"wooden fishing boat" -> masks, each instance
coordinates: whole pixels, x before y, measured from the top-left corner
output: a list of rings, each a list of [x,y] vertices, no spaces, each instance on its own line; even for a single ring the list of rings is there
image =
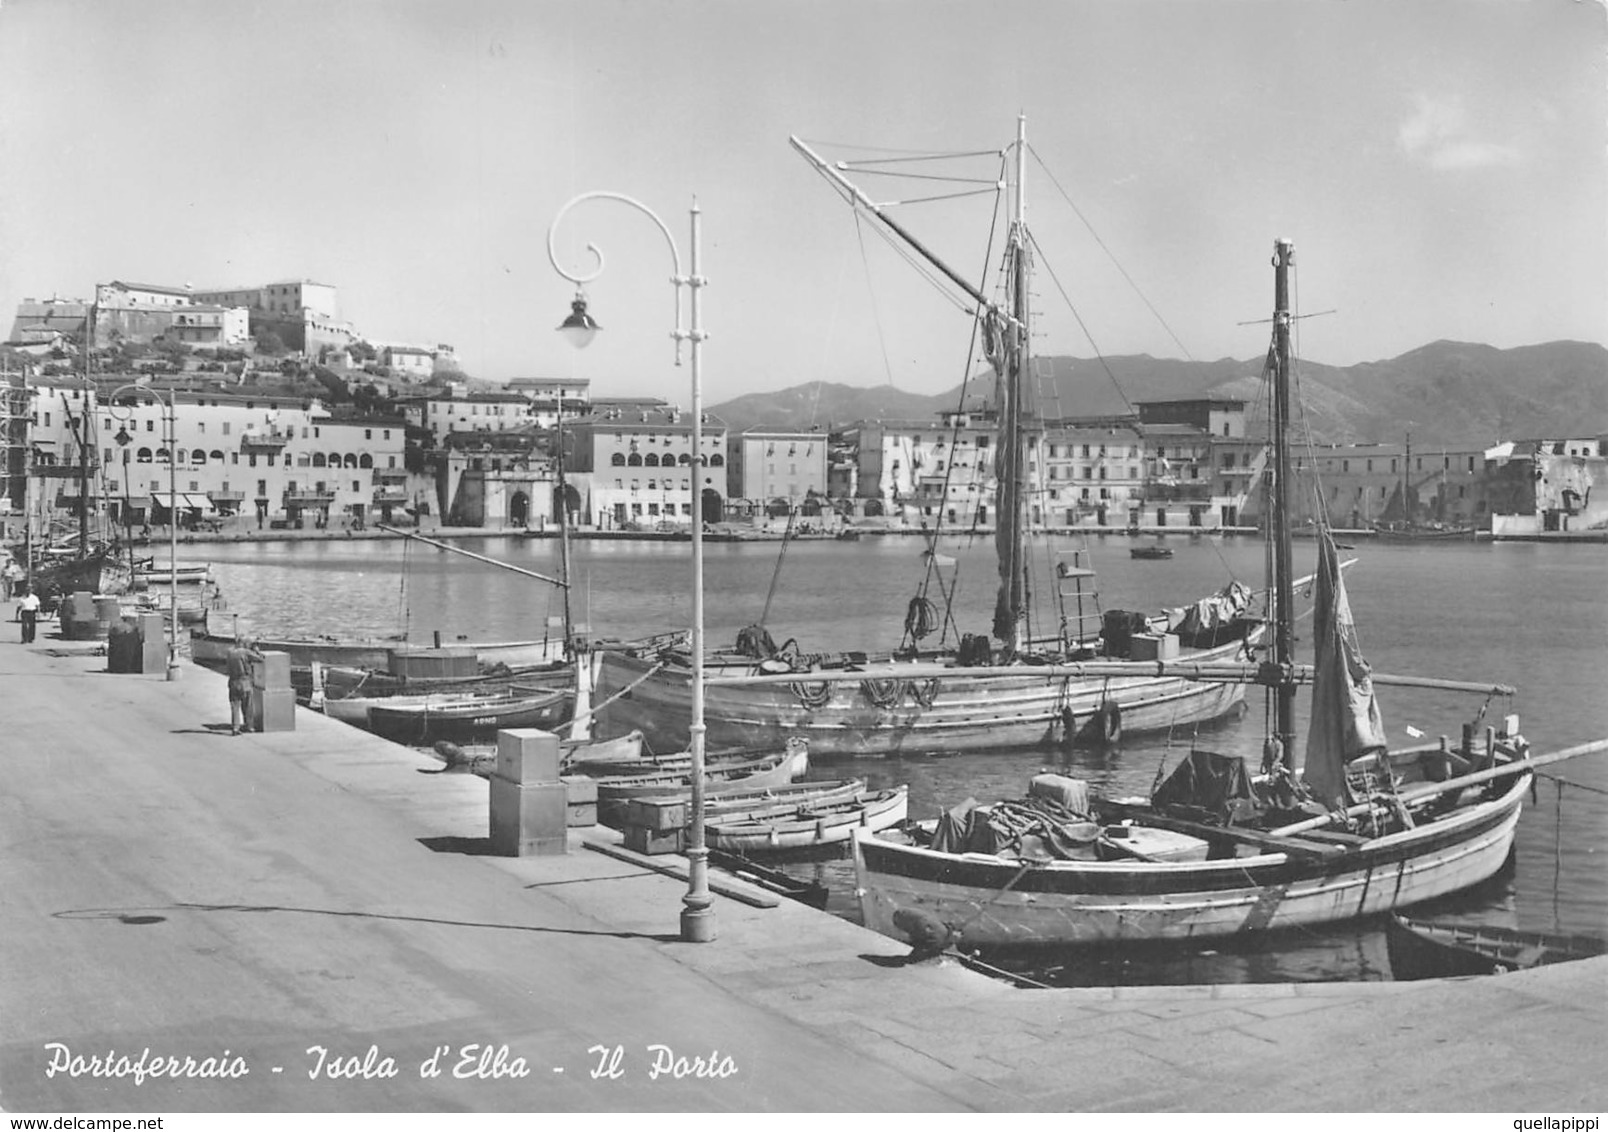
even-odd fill
[[[42,560],[35,564],[29,576],[30,588],[47,601],[80,592],[103,595],[120,595],[128,592],[134,576],[133,570],[126,558],[115,546],[93,545],[77,556]]]
[[[299,703],[345,718],[354,714],[365,719],[368,707],[397,697],[452,694],[509,694],[520,689],[558,690],[572,686],[575,671],[569,666],[541,666],[530,668],[484,670],[474,676],[435,676],[401,675],[361,668],[291,665],[291,682]]]
[[[908,787],[864,793],[836,802],[814,802],[781,811],[763,812],[738,818],[705,815],[705,834],[709,845],[746,854],[804,849],[847,842],[859,831],[873,833],[897,825],[906,819],[908,811]]]
[[[995,823],[993,813],[965,814],[939,826],[942,835],[926,846],[857,835],[853,846],[863,920],[872,929],[926,948],[1210,939],[1384,913],[1477,884],[1498,871],[1507,859],[1535,766],[1608,748],[1608,740],[1533,759],[1512,715],[1487,733],[1486,748],[1388,750],[1375,684],[1414,683],[1456,691],[1512,692],[1504,687],[1374,674],[1362,657],[1332,537],[1320,532],[1311,668],[1295,663],[1289,492],[1290,325],[1288,277],[1294,245],[1281,239],[1275,246],[1274,341],[1269,353],[1274,471],[1270,487],[1273,648],[1269,663],[1223,679],[1246,679],[1269,688],[1272,727],[1263,774],[1252,779],[1239,759],[1196,750],[1146,799],[1100,801],[1076,783],[1034,822]],[[1310,681],[1313,697],[1305,750],[1296,758],[1295,689]]]
[[[818,881],[807,881],[793,876],[782,870],[752,861],[741,854],[729,852],[711,847],[708,852],[709,864],[765,890],[784,896],[820,910],[826,910],[829,894],[829,887]]]
[[[456,741],[493,737],[498,730],[517,728],[555,729],[568,715],[573,695],[565,690],[544,690],[521,695],[425,697],[425,702],[394,702],[414,697],[393,697],[390,701],[373,703],[368,710],[368,727],[377,734],[397,742],[415,745],[427,745],[442,740]]]
[[[739,761],[728,762],[706,769],[703,791],[706,805],[717,798],[744,803],[749,797],[786,786],[806,774],[809,764],[808,743],[794,739],[784,750]],[[599,820],[604,825],[623,826],[628,818],[632,800],[691,797],[692,777],[684,772],[660,772],[654,774],[597,779]]]
[[[397,659],[428,651],[430,646],[383,638],[348,638],[254,634],[259,650],[288,653],[293,667],[308,668],[315,662],[328,667],[391,674],[397,669]],[[558,639],[502,642],[455,642],[453,646],[471,649],[482,666],[505,665],[509,667],[556,664],[563,656],[563,640]],[[222,663],[235,640],[234,633],[194,632],[192,636],[193,655],[197,663]]]
[[[1018,220],[1007,278],[1008,308],[997,304],[910,237],[832,164],[795,138],[794,147],[855,206],[883,225],[949,280],[980,313],[980,328],[995,375],[997,436],[989,454],[990,481],[997,485],[994,543],[1000,580],[991,635],[964,635],[953,647],[932,649],[919,642],[934,631],[943,639],[954,629],[953,617],[938,614],[926,596],[933,574],[952,613],[953,586],[943,583],[944,557],[930,540],[922,587],[905,618],[905,639],[897,653],[875,658],[810,647],[776,650],[761,629],[739,653],[711,655],[705,663],[704,723],[712,746],[774,746],[794,734],[807,736],[817,758],[1033,747],[1088,738],[1105,743],[1124,733],[1184,728],[1235,713],[1245,696],[1244,685],[1163,677],[1139,666],[1092,677],[1047,672],[1044,665],[1084,659],[1152,659],[1124,651],[1116,636],[1103,635],[1092,590],[1093,569],[1076,553],[1056,563],[1054,585],[1029,587],[1025,540],[1034,494],[1028,486],[1029,435],[1036,425],[1024,407],[1030,382],[1026,232]],[[679,748],[688,744],[693,666],[682,651],[610,650],[601,653],[597,682],[599,735],[640,728],[652,748]],[[1211,626],[1175,624],[1169,615],[1142,616],[1138,635],[1170,638],[1160,652],[1207,664],[1245,659],[1264,633],[1262,620],[1249,609],[1250,591],[1234,583],[1187,610],[1215,602]],[[1056,594],[1061,632],[1052,640],[1033,640],[1028,597],[1035,590]],[[610,699],[629,686],[631,696]],[[930,670],[917,676],[913,663]]]
[[[1386,942],[1393,978],[1397,981],[1499,973],[1608,954],[1608,942],[1601,937],[1579,934],[1558,934],[1497,926],[1413,919],[1396,913],[1386,920]]]
[[[133,580],[136,585],[155,586],[167,586],[171,583],[182,585],[204,584],[213,580],[209,563],[179,563],[176,571],[165,564],[159,565],[150,563],[134,569]]]
[[[573,773],[600,778],[637,777],[659,775],[677,776],[691,773],[691,753],[685,751],[661,755],[644,751],[640,732],[630,732],[626,738],[636,736],[635,745],[616,746],[622,739],[593,740],[590,746],[578,748],[567,767]],[[705,769],[714,769],[727,764],[747,762],[771,753],[763,748],[708,750],[705,754]]]
[[[493,742],[469,742],[461,743],[442,740],[431,743],[431,750],[445,763],[443,770],[464,769],[488,778],[494,771],[498,754],[498,745]],[[582,739],[560,739],[561,772],[567,775],[574,773],[569,762],[577,752],[585,752],[595,748],[613,751],[623,756],[640,747],[640,735],[606,740]]]
[[[1059,744],[1098,729],[1104,738],[1206,722],[1232,712],[1245,699],[1243,685],[1206,684],[1175,676],[1157,676],[1155,667],[1137,664],[1109,669],[1106,675],[1078,676],[1046,666],[965,667],[954,656],[875,660],[849,655],[816,658],[809,668],[779,673],[766,662],[717,654],[706,661],[705,718],[709,743],[724,747],[772,747],[794,733],[808,737],[812,752],[826,758],[954,751],[985,751]],[[630,650],[601,652],[596,696],[601,702],[634,684],[630,695],[613,701],[599,713],[597,730],[602,736],[640,729],[651,747],[671,749],[687,746],[692,694],[691,664],[683,652]],[[1206,650],[1180,650],[1182,660],[1209,665],[1240,661],[1263,634],[1259,626],[1245,630],[1246,637]]]

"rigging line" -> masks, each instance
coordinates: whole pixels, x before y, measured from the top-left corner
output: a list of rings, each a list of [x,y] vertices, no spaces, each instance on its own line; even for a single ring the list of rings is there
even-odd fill
[[[902,259],[920,276],[929,283],[937,294],[957,309],[965,313],[975,315],[975,311],[964,303],[945,285],[932,265],[919,258],[907,247],[877,225],[871,225],[871,232],[886,244],[898,257]],[[860,201],[847,193],[843,193],[845,201],[850,204],[858,224],[865,211]],[[829,180],[830,184],[841,190],[841,186]]]
[[[790,507],[781,545],[759,622],[759,626],[763,629],[767,623],[787,550],[793,535],[796,512],[796,508]]]
[[[1189,351],[1104,242],[1088,220],[1071,199],[1069,195],[1029,142],[1028,149],[1038,164],[1072,210],[1084,224],[1097,244],[1105,253],[1119,272],[1183,353],[1190,360],[1194,360]]]
[[[880,207],[889,208],[914,205],[986,195],[990,195],[993,190],[968,190],[922,197],[906,198],[878,201]]]
[[[398,609],[398,623],[404,642],[408,639],[410,631],[410,611],[407,604],[406,595],[406,584],[409,571],[412,540],[403,540],[403,563],[399,578]]]
[[[873,321],[888,383],[892,387],[894,381],[878,304],[877,305],[875,288],[871,284],[871,274],[864,239],[864,228],[859,208],[854,208],[856,232],[867,283]]]
[[[928,262],[917,256],[902,242],[895,239],[893,235],[877,225],[872,225],[870,230],[932,287],[935,292],[958,311],[975,316],[977,312],[962,301],[944,282],[939,272]],[[858,201],[851,201],[857,216],[864,215]]]
[[[981,312],[972,311],[973,319],[966,360],[957,397],[956,411],[951,427],[950,456],[946,464],[943,486],[943,502],[940,506],[929,547],[933,551],[918,590],[918,597],[926,599],[935,567],[938,537],[943,528],[945,512],[955,465],[954,455],[960,432],[970,378],[976,358],[982,326]],[[983,259],[983,269],[986,274],[998,236],[1003,196],[1005,155],[1000,153],[1000,175],[996,182],[996,200]],[[954,590],[958,584],[958,571],[956,580],[946,592],[940,572],[938,578],[940,592],[945,598],[945,619],[939,642],[941,646],[953,615]],[[978,468],[974,458],[972,477],[975,483]],[[975,535],[976,505],[973,501],[973,526]]]
[[[911,150],[879,146],[870,146],[836,142],[820,139],[804,138],[803,140],[812,146],[868,153],[899,155],[880,158],[870,158],[865,160],[887,163],[910,162],[936,160],[950,160],[977,157],[995,157],[1003,155],[1003,151],[997,148],[972,151],[954,151],[950,152],[923,150]],[[858,166],[859,162],[848,161],[840,163],[845,166]]]
[[[1608,795],[1608,789],[1594,786],[1567,779],[1542,771],[1534,771],[1533,774],[1537,777],[1549,779],[1557,783],[1561,786],[1568,786],[1572,788],[1604,795]]]
[[[1101,351],[1084,321],[1071,300],[1054,269],[1038,244],[1036,238],[1029,232],[1029,239],[1073,316],[1078,323],[1095,354],[1098,361],[1127,408],[1129,414],[1136,414],[1134,407],[1106,362]]]
[[[922,174],[878,169],[852,163],[843,163],[843,167],[851,167],[864,176],[878,176],[908,180],[921,180],[960,184],[971,184],[988,186],[987,192],[997,192],[997,184],[995,180],[986,178],[938,174]],[[972,190],[972,192],[981,192],[985,190]]]

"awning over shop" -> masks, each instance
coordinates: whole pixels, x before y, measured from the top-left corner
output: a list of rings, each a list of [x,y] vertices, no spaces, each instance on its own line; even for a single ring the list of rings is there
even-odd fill
[[[183,509],[207,510],[211,508],[211,502],[204,494],[177,493],[178,508]],[[154,506],[166,510],[172,509],[170,501],[174,498],[170,493],[151,493],[151,499]]]

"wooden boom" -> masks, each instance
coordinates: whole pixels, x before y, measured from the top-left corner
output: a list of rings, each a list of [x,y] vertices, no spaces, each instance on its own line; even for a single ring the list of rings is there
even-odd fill
[[[1492,768],[1474,772],[1437,783],[1419,785],[1403,791],[1399,796],[1404,804],[1501,778],[1529,772],[1539,767],[1577,757],[1608,751],[1608,739],[1601,739],[1534,758],[1524,758]],[[1328,814],[1269,831],[1269,837],[1285,837],[1322,827],[1338,819],[1339,814]],[[1372,803],[1361,803],[1346,810],[1344,816],[1356,816],[1368,811]]]

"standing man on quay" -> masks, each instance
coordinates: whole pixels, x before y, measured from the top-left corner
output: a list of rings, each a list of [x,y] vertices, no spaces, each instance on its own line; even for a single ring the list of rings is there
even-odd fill
[[[15,595],[20,595],[21,588],[20,583],[23,577],[23,570],[16,560],[8,555],[4,568],[0,572],[0,587],[6,600],[10,600]]]
[[[227,652],[226,661],[231,720],[231,735],[237,735],[244,729],[250,729],[252,719],[251,702],[254,689],[253,676],[255,664],[263,660],[262,654],[256,650],[254,641],[248,637],[243,637]]]
[[[21,642],[25,644],[34,643],[36,632],[37,618],[41,603],[39,596],[24,584],[17,606],[21,622]]]

